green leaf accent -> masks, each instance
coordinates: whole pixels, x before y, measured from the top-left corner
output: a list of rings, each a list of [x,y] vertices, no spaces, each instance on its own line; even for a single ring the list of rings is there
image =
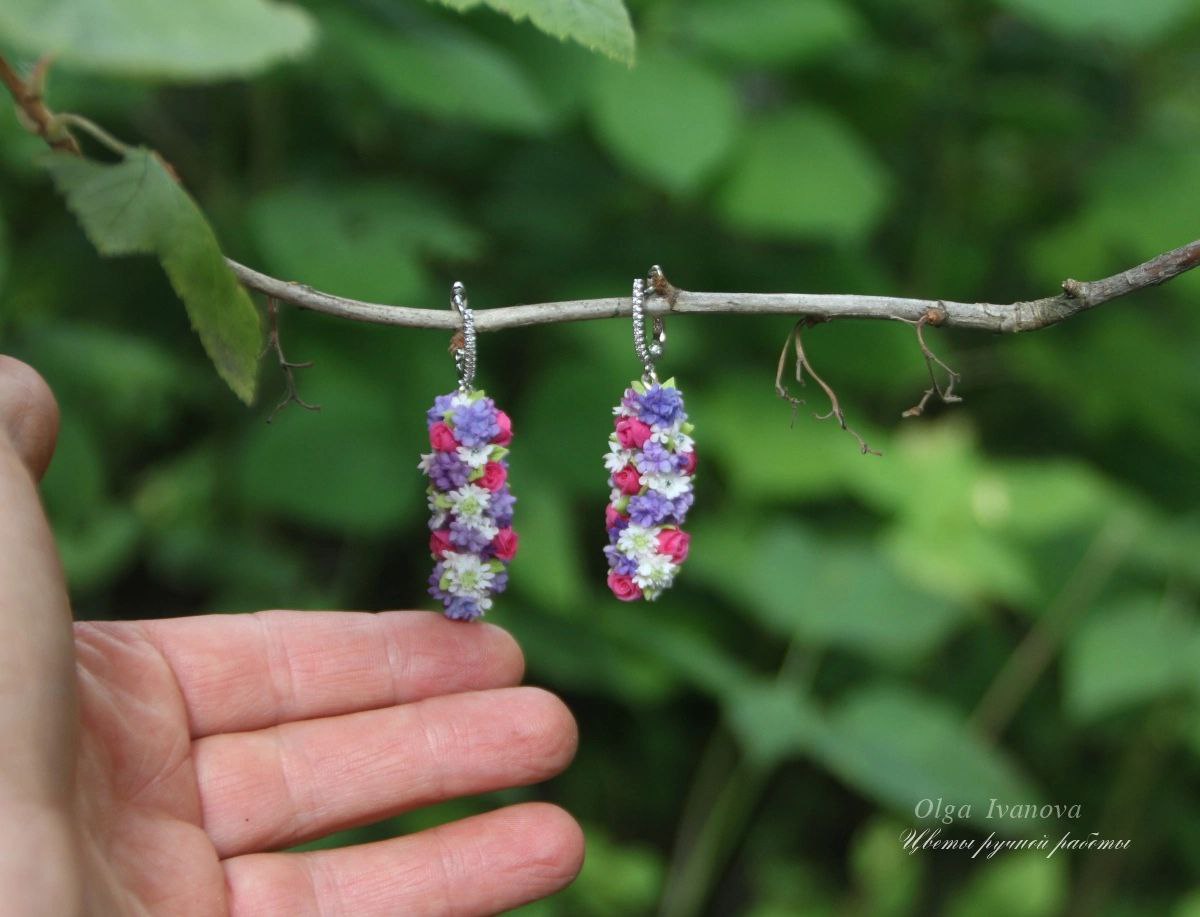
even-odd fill
[[[626,64],[633,64],[635,49],[635,37],[628,12],[622,0],[437,0],[444,5],[461,12],[485,5],[518,21],[528,18],[535,27],[560,40],[571,40]]]
[[[592,122],[601,140],[617,160],[634,172],[670,192],[681,194],[694,190],[725,160],[737,136],[739,120],[737,101],[729,81],[693,59],[661,51],[642,54],[633,70],[610,65],[599,71],[591,106]]]
[[[772,237],[791,238],[813,237],[849,241],[861,239],[881,218],[888,196],[888,178],[871,151],[838,119],[815,108],[793,110],[757,124],[750,132],[745,149],[721,193],[719,203],[729,223],[737,229]]]
[[[191,323],[220,375],[243,401],[250,404],[254,396],[258,358],[264,344],[258,311],[225,263],[216,239],[202,212],[151,150],[131,148],[120,162],[110,165],[60,153],[46,154],[41,160],[90,240],[102,255],[153,254],[158,258],[173,287],[185,304]]]
[[[199,81],[248,76],[306,50],[315,35],[310,15],[295,6],[262,0],[206,0],[202,2],[140,2],[136,0],[108,0],[98,3],[87,0],[6,0],[0,7],[0,37],[30,55],[52,54],[65,64],[100,72],[146,77]]]
[[[321,17],[331,66],[352,68],[385,99],[397,105],[443,119],[456,119],[503,131],[539,134],[549,125],[549,112],[534,82],[503,49],[451,24],[423,23],[403,31],[344,14],[332,12]]]

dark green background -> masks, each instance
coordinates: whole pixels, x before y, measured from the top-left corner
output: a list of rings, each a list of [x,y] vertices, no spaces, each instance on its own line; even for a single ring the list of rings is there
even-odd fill
[[[637,369],[625,321],[533,328],[482,336],[479,381],[515,419],[512,472],[522,544],[508,593],[490,617],[523,641],[531,680],[563,694],[581,723],[581,750],[570,772],[545,786],[502,795],[559,801],[585,824],[589,861],[574,888],[527,914],[615,915],[666,912],[670,915],[1200,915],[1200,476],[1200,276],[1189,276],[1024,338],[931,330],[929,340],[962,375],[963,404],[901,421],[928,381],[912,330],[898,323],[833,323],[806,332],[807,351],[881,458],[859,456],[851,437],[774,398],[774,364],[791,324],[785,317],[673,317],[663,367],[684,389],[701,457],[692,555],[676,588],[656,605],[619,605],[603,587],[604,450],[612,405]],[[315,52],[246,81],[183,86],[56,70],[50,101],[162,152],[209,215],[228,254],[271,273],[349,296],[441,308],[452,279],[465,281],[474,308],[617,294],[656,261],[679,286],[697,290],[856,292],[1002,302],[1051,294],[1065,277],[1103,277],[1200,236],[1200,19],[1186,2],[775,0],[632,3],[641,63],[633,71],[482,10],[462,17],[416,0],[309,4],[323,30]],[[265,359],[258,407],[245,410],[218,380],[152,259],[100,260],[34,163],[38,143],[0,117],[0,346],[38,366],[60,397],[63,433],[45,490],[80,617],[128,618],[249,609],[425,607],[424,408],[456,381],[444,333],[359,325],[285,308],[282,339],[319,414],[291,408],[266,425],[283,380]],[[977,806],[944,836],[1100,834],[1133,839],[1129,851],[980,858],[899,850],[921,798]],[[1078,820],[1001,822],[982,818],[987,800],[1081,804]],[[380,837],[485,808],[498,800],[470,800],[350,833],[338,842]]]

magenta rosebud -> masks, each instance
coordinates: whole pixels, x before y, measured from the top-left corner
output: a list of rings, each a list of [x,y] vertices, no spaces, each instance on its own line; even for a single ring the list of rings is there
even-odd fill
[[[438,421],[431,426],[429,432],[431,445],[436,450],[442,452],[455,452],[460,445],[450,427],[444,421]]]
[[[651,427],[642,421],[628,417],[622,417],[616,421],[615,427],[618,439],[623,448],[630,449],[640,449],[652,434]]]
[[[627,465],[615,474],[613,478],[614,485],[621,490],[623,494],[635,495],[640,492],[642,485],[641,479],[636,469],[631,465]]]
[[[643,593],[630,576],[610,571],[607,578],[607,585],[618,599],[626,602],[635,601],[643,597]]]
[[[606,506],[606,512],[605,529],[612,529],[620,524],[621,522],[628,521],[629,516],[620,513],[611,503]]]
[[[690,545],[690,535],[680,529],[665,529],[658,534],[658,552],[671,558],[674,563],[681,564],[687,559]]]
[[[485,464],[482,477],[478,481],[479,485],[490,491],[495,492],[499,490],[505,483],[507,479],[507,470],[504,465],[496,462],[489,462]]]
[[[432,532],[430,539],[430,549],[431,553],[435,559],[439,559],[448,551],[453,550],[453,546],[450,539],[450,532],[446,529],[440,529]]]
[[[519,539],[517,533],[511,528],[501,528],[493,539],[492,548],[497,558],[506,562],[512,560],[518,550]]]
[[[685,462],[681,471],[685,474],[691,475],[695,472],[697,464],[697,454],[694,450],[684,454],[685,458]]]
[[[500,432],[492,438],[491,442],[496,445],[505,446],[510,445],[513,435],[511,418],[503,410],[497,410],[496,417],[496,421]]]

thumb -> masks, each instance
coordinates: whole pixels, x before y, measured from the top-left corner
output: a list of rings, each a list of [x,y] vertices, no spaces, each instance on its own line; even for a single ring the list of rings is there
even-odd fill
[[[7,435],[18,455],[35,479],[40,479],[49,465],[57,436],[59,417],[57,404],[48,386],[38,373],[26,364],[5,355],[0,355],[0,426]]]
[[[11,793],[26,801],[55,799],[69,789],[73,751],[75,707],[75,675],[69,602],[50,529],[41,507],[34,480],[48,465],[57,429],[57,408],[48,387],[30,367],[10,358],[0,356],[0,799]]]

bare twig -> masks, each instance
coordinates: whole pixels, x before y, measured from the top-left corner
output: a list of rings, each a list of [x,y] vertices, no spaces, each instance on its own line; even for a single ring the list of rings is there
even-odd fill
[[[935,393],[943,403],[959,403],[963,399],[954,393],[954,388],[961,378],[960,374],[954,370],[932,351],[925,342],[923,330],[927,324],[939,325],[944,320],[945,314],[942,309],[932,309],[914,323],[916,335],[929,375],[931,384],[930,388],[926,389],[918,403],[901,414],[903,418],[917,417],[923,414],[928,402]],[[943,388],[936,377],[935,364],[945,372],[947,377],[947,385]]]
[[[669,294],[647,297],[645,309],[648,315],[679,314],[719,314],[805,315],[819,320],[842,319],[901,319],[915,324],[931,310],[940,310],[946,316],[938,325],[1001,333],[1016,333],[1043,329],[1109,301],[1167,281],[1200,265],[1200,239],[1114,276],[1089,283],[1066,280],[1063,293],[1041,299],[1008,304],[974,303],[848,294],[766,293],[703,293],[670,287]],[[382,324],[454,330],[457,320],[450,310],[385,305],[351,300],[317,291],[305,285],[278,280],[231,260],[229,265],[244,285],[300,307],[355,320]],[[631,316],[630,299],[615,297],[514,306],[476,311],[476,328],[482,332],[545,324]]]
[[[15,102],[22,123],[31,131],[44,139],[51,148],[79,155],[81,151],[77,142],[44,103],[42,92],[50,62],[48,57],[38,62],[30,79],[26,82],[4,58],[0,55],[0,78]]]
[[[294,403],[309,411],[320,411],[322,406],[308,403],[300,397],[295,376],[295,370],[308,368],[313,365],[312,361],[300,362],[289,361],[284,354],[280,337],[277,301],[272,297],[267,297],[268,333],[267,345],[265,351],[274,351],[285,380],[285,395],[268,416],[267,423],[271,423],[279,412]]]
[[[805,371],[821,388],[829,399],[830,409],[825,413],[814,412],[813,416],[818,420],[835,419],[841,428],[852,435],[857,440],[861,454],[882,455],[877,451],[872,449],[859,433],[848,425],[838,397],[833,388],[815,371],[804,350],[802,340],[802,328],[818,323],[820,319],[802,318],[794,325],[785,342],[778,365],[775,386],[777,395],[790,403],[793,411],[792,417],[793,423],[799,406],[805,402],[792,395],[783,382],[783,375],[786,364],[789,345],[794,344],[796,372],[795,379],[801,386],[805,384],[804,375]]]

